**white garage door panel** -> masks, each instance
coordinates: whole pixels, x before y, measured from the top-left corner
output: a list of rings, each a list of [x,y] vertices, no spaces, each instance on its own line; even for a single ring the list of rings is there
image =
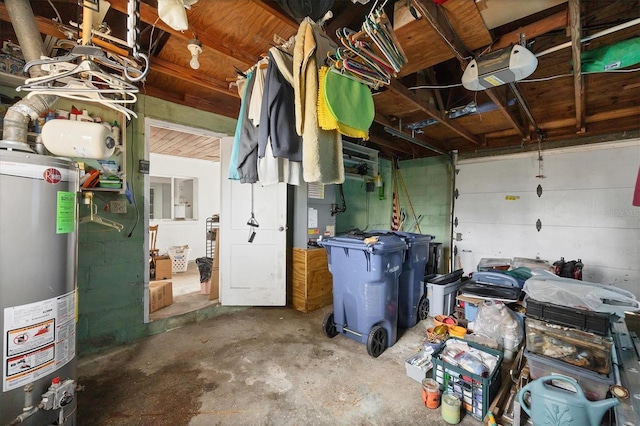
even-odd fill
[[[640,259],[640,230],[594,228],[594,227],[543,227],[539,233],[534,227],[529,227],[506,225],[485,225],[481,227],[473,227],[473,231],[465,232],[465,226],[458,226],[454,232],[461,232],[462,241],[456,244],[459,250],[464,254],[464,258],[470,257],[469,262],[463,264],[465,271],[472,271],[476,269],[479,260],[484,257],[523,257],[532,258],[539,257],[552,263],[562,257],[568,260],[582,259],[585,266],[585,274],[595,273],[594,269],[605,267],[620,269],[627,269],[637,265],[630,265],[627,259]],[[630,244],[620,244],[620,241],[625,241]]]
[[[505,193],[489,193],[475,194],[471,193],[462,195],[456,200],[456,215],[459,221],[488,224],[521,224],[519,225],[531,224],[535,225],[537,218],[536,211],[539,210],[540,201],[538,197],[535,193],[512,192],[508,195],[519,197],[517,200],[505,200]]]
[[[579,194],[567,197],[567,191],[545,191],[540,198],[533,192],[512,192],[508,195],[519,197],[515,200],[505,199],[506,195],[499,193],[463,194],[456,201],[456,216],[460,222],[488,224],[517,224],[526,225],[535,224],[538,219],[546,226],[592,226],[608,228],[640,228],[640,209],[630,205],[633,188],[615,188],[605,191],[598,189],[587,189],[579,190]]]
[[[479,260],[484,257],[538,257],[553,262],[563,257],[568,260],[581,258],[585,266],[583,276],[585,280],[615,285],[628,290],[640,297],[640,208],[630,205],[640,160],[640,140],[622,142],[617,146],[589,146],[586,151],[580,150],[543,153],[545,179],[536,179],[531,170],[537,158],[510,157],[494,158],[489,162],[460,162],[456,184],[460,195],[456,202],[454,215],[459,221],[454,230],[454,238],[458,233],[462,241],[456,242],[460,265],[468,272],[476,270]],[[539,184],[543,187],[542,195],[539,199],[534,188]],[[541,232],[536,231],[535,224],[538,217],[542,223]],[[511,201],[505,200],[505,195],[519,196],[519,200]]]
[[[546,177],[541,182],[544,189],[570,189],[632,187],[634,183],[640,161],[640,146],[631,147],[603,149],[596,151],[577,152],[551,155],[543,155],[543,172]]]
[[[621,228],[640,228],[640,209],[631,206],[632,188],[612,188],[610,189],[587,189],[576,191],[563,191],[559,190],[543,192],[537,213],[542,222],[547,225],[588,226]]]
[[[465,272],[476,271],[480,258],[510,258],[517,257],[534,258],[539,257],[552,262],[556,259],[547,259],[551,254],[548,249],[540,251],[540,247],[547,247],[546,241],[547,237],[538,233],[534,225],[530,226],[491,224],[479,226],[468,226],[464,225],[454,228],[454,232],[460,232],[462,240],[456,243],[462,262],[462,266]]]
[[[499,192],[501,193],[535,191],[539,182],[535,177],[538,173],[538,161],[534,158],[521,158],[516,161],[503,167],[497,168],[490,167],[494,163],[483,162],[468,164],[461,167],[456,179],[465,182],[465,187],[457,186],[461,194],[470,193],[476,193]]]

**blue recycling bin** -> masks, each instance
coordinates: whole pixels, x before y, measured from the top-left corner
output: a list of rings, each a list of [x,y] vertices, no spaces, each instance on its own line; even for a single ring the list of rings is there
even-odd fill
[[[403,239],[394,235],[380,235],[372,236],[373,240],[344,235],[318,241],[318,244],[326,249],[328,256],[328,266],[333,278],[333,311],[326,316],[323,323],[323,331],[328,337],[333,337],[340,333],[367,346],[367,352],[374,357],[378,357],[386,348],[395,344],[397,336],[398,304],[398,282],[401,272],[407,246]]]
[[[415,326],[419,320],[423,320],[427,318],[429,313],[429,306],[428,301],[424,296],[425,289],[423,281],[429,255],[429,244],[434,238],[434,236],[423,234],[412,233],[397,231],[393,231],[395,235],[400,237],[407,243],[407,251],[399,280],[399,289],[398,298],[399,302],[398,321],[398,326],[402,328],[410,328]]]

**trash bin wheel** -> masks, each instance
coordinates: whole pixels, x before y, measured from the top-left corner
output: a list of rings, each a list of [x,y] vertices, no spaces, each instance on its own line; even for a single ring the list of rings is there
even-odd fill
[[[324,334],[328,337],[331,338],[335,337],[338,333],[334,320],[334,313],[330,311],[325,317],[322,325]]]
[[[382,354],[386,348],[387,344],[387,335],[386,330],[382,327],[378,325],[373,326],[369,334],[367,342],[367,351],[369,355],[375,358]]]
[[[421,299],[419,303],[417,311],[418,315],[418,319],[421,321],[427,319],[429,315],[429,301],[428,296],[427,298],[425,294]]]

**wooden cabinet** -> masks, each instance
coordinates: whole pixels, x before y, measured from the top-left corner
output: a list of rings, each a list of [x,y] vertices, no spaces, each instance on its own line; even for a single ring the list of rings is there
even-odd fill
[[[293,248],[292,263],[293,268],[292,281],[292,304],[295,309],[305,313],[313,311],[333,303],[332,286],[332,275],[329,271],[328,266],[328,262],[326,250],[322,248],[311,249]]]

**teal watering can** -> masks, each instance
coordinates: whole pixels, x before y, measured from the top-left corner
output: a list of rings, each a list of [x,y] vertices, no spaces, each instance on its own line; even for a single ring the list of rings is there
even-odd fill
[[[550,375],[536,379],[525,386],[519,391],[518,399],[522,408],[532,420],[535,426],[599,426],[604,415],[608,409],[619,404],[619,399],[611,398],[598,401],[589,401],[585,396],[582,389],[576,380],[569,377],[557,375]],[[553,381],[562,386],[559,381],[567,383],[576,391],[567,390],[548,383]],[[525,404],[524,397],[526,393],[530,393],[530,406]]]

